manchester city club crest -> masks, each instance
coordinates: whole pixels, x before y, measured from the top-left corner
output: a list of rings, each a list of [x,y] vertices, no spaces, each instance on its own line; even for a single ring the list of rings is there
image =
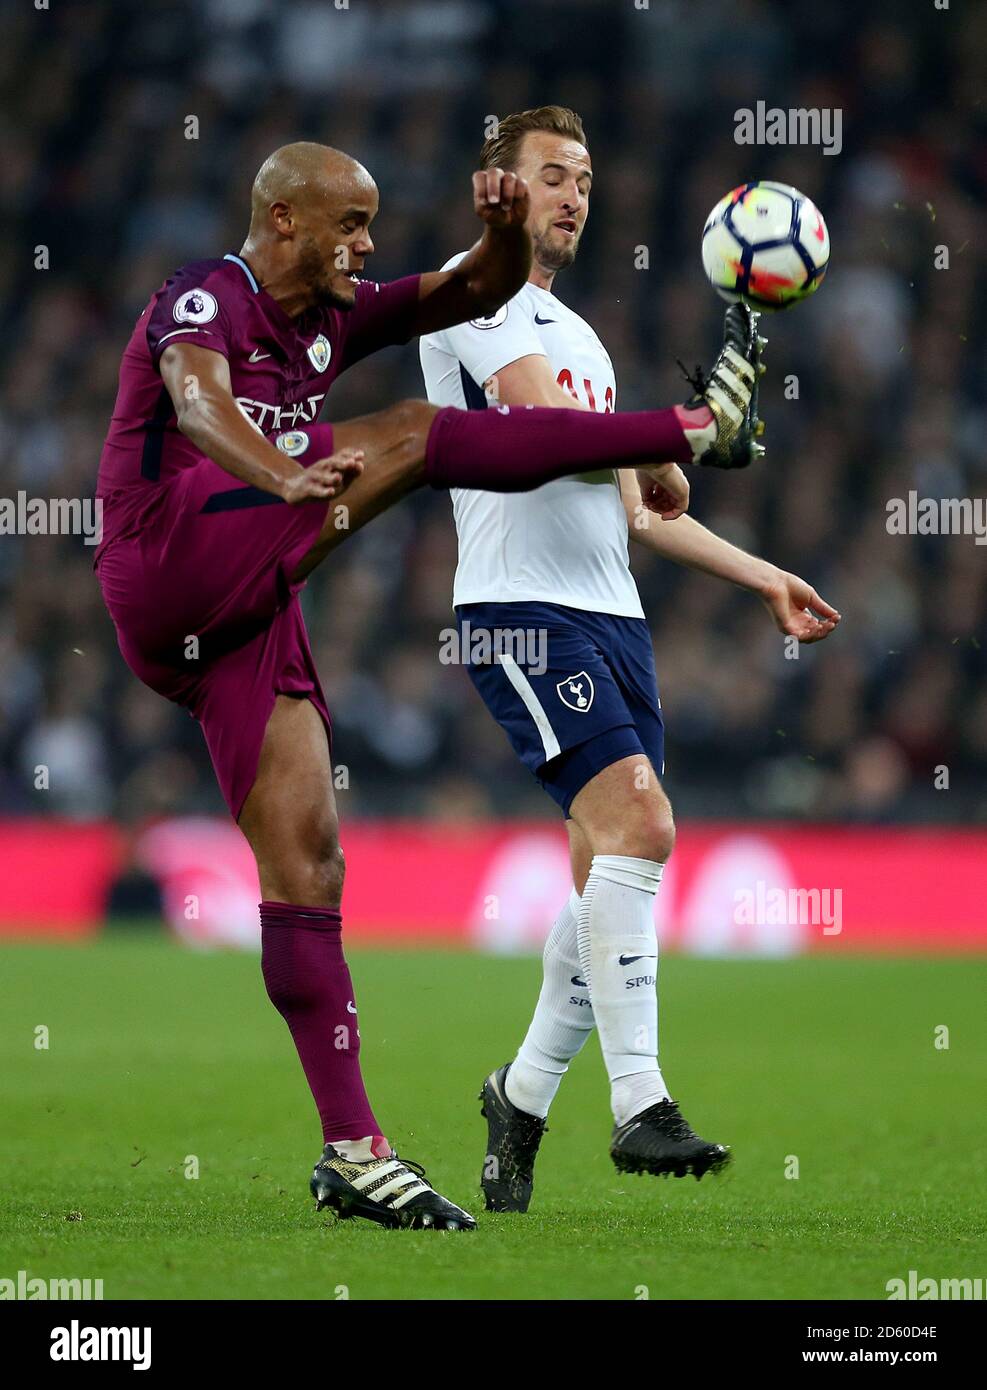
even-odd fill
[[[559,682],[556,687],[557,692],[563,704],[576,712],[587,712],[592,705],[595,693],[594,685],[591,677],[584,671]]]
[[[325,335],[320,334],[314,341],[308,349],[308,355],[312,363],[318,371],[324,372],[329,364],[331,353],[331,346]]]
[[[218,311],[218,304],[214,295],[200,288],[187,291],[181,295],[174,305],[173,316],[176,322],[181,323],[187,322],[197,324],[209,322],[215,317]]]
[[[309,446],[310,440],[308,434],[303,431],[291,431],[279,435],[275,441],[276,448],[290,456],[296,457],[304,453]]]

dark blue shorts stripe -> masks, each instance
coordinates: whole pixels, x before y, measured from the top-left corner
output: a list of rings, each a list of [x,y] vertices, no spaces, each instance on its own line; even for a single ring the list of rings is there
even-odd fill
[[[141,458],[141,476],[150,481],[159,481],[162,454],[166,427],[174,414],[173,402],[167,389],[163,385],[152,416],[144,425],[145,438]]]
[[[211,513],[235,511],[275,504],[283,503],[284,499],[254,486],[248,486],[212,493],[201,508],[201,513]]]

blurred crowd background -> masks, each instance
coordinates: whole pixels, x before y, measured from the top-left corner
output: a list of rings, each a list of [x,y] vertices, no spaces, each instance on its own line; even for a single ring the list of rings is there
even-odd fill
[[[653,633],[667,729],[667,788],[680,815],[967,823],[987,820],[987,549],[968,537],[889,536],[886,503],[899,496],[980,497],[987,491],[984,232],[987,215],[987,8],[961,5],[684,0],[395,0],[196,0],[77,0],[70,6],[3,5],[0,296],[0,496],[91,496],[122,350],[139,310],[173,267],[241,246],[254,170],[276,145],[303,137],[335,144],[362,160],[382,189],[372,273],[380,280],[435,267],[476,238],[469,183],[489,116],[555,101],[582,112],[597,176],[579,261],[555,283],[558,294],[594,324],[614,360],[622,410],[670,404],[685,392],[675,360],[706,361],[716,345],[722,307],[701,277],[698,236],[710,206],[749,177],[781,178],[813,196],[828,217],[834,248],[830,276],[816,300],[768,323],[767,460],[743,474],[696,477],[692,514],[724,535],[809,579],[845,616],[837,634],[791,661],[758,599],[631,547]],[[463,670],[438,663],[440,632],[448,626],[456,544],[448,498],[437,494],[407,500],[350,542],[307,586],[306,613],[336,727],[336,758],[349,769],[342,813],[469,819],[555,814],[480,704]],[[91,571],[92,552],[79,538],[1,537],[0,542],[0,813],[138,819],[162,812],[223,810],[197,725],[135,681],[122,662]],[[843,151],[736,145],[734,111],[757,104],[842,108]],[[344,418],[423,392],[415,345],[371,358],[333,388],[328,418]],[[36,765],[51,767],[50,790],[34,789]],[[49,247],[49,269],[35,269],[35,247]]]

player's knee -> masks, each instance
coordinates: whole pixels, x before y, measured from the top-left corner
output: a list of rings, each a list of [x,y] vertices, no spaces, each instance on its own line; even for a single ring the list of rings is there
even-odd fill
[[[277,872],[277,882],[267,896],[299,906],[322,907],[336,907],[340,904],[345,873],[344,853],[334,835],[314,835],[307,843],[303,838],[296,843],[292,856],[283,856]]]
[[[407,399],[390,408],[389,413],[406,446],[415,451],[424,451],[424,445],[433,419],[439,408],[421,399]]]
[[[310,859],[310,866],[314,890],[324,899],[326,905],[337,906],[341,901],[345,872],[345,861],[343,852],[336,838],[332,836],[324,839],[316,848]]]
[[[671,854],[675,841],[675,829],[671,806],[662,792],[658,795],[642,795],[628,805],[621,817],[619,825],[613,827],[611,837],[615,847],[600,852],[623,855],[664,863]]]
[[[675,827],[671,807],[667,800],[662,797],[662,801],[651,809],[646,819],[647,836],[652,846],[651,858],[658,862],[664,863],[671,855],[675,842]]]

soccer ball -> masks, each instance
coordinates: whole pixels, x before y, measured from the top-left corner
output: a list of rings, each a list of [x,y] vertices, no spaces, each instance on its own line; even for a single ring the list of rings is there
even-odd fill
[[[830,255],[830,239],[823,217],[810,199],[791,186],[772,181],[757,181],[738,186],[717,203],[707,218],[702,237],[702,259],[706,276],[718,293],[729,302],[746,301],[757,310],[780,310],[791,306],[815,292],[825,275]]]

